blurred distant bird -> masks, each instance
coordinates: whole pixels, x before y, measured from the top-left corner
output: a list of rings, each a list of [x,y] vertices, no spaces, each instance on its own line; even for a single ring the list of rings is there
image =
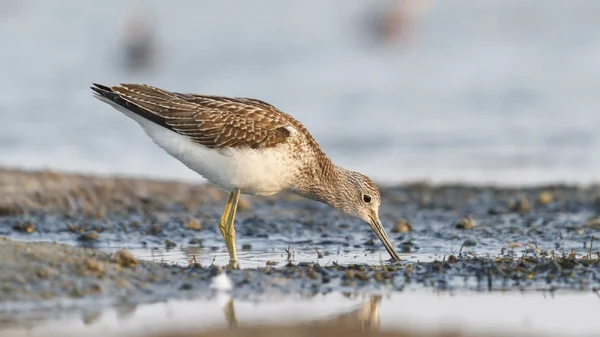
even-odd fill
[[[429,9],[431,5],[431,0],[389,0],[378,12],[374,20],[376,35],[387,44],[393,44],[397,42],[404,44],[409,43],[417,34],[416,30],[420,20]]]
[[[300,122],[267,103],[256,99],[213,96],[172,92],[146,85],[126,84],[111,87],[95,84],[92,88],[97,97],[136,121],[153,141],[171,155],[212,183],[229,192],[230,196],[218,225],[226,243],[232,266],[237,266],[234,221],[240,193],[267,196],[286,190],[329,205],[367,222],[386,248],[392,259],[398,262],[399,258],[379,219],[378,212],[381,201],[379,192],[372,180],[361,174],[336,165],[332,162],[309,132]]]
[[[126,18],[124,29],[124,44],[125,60],[128,68],[135,70],[140,70],[148,68],[154,65],[155,57],[155,30],[154,21],[148,10],[139,9]]]

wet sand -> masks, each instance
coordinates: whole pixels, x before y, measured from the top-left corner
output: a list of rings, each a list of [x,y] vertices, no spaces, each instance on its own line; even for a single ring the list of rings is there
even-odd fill
[[[215,295],[211,285],[215,277],[225,272],[234,285],[231,294],[234,298],[258,299],[266,296],[299,295],[307,297],[335,292],[390,292],[424,288],[445,291],[571,290],[592,292],[600,289],[599,243],[592,241],[600,232],[600,186],[550,186],[522,189],[457,185],[439,186],[416,184],[380,188],[383,200],[381,217],[404,262],[396,264],[387,263],[387,255],[367,225],[320,204],[286,193],[270,197],[243,197],[236,225],[239,250],[259,263],[236,270],[229,270],[213,257],[226,254],[217,222],[226,199],[225,193],[210,185],[126,178],[0,169],[0,236],[0,261],[2,268],[0,294],[0,313],[3,326],[16,326],[33,317],[48,318],[62,311],[84,308],[146,303],[173,299],[210,298]],[[189,260],[182,263],[161,259],[150,261],[130,253],[140,249],[154,251],[185,250]]]

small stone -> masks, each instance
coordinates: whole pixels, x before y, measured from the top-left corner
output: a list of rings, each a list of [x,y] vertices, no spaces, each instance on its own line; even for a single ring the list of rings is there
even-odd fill
[[[384,281],[385,281],[385,279],[384,275],[380,272],[376,272],[373,277],[374,277],[375,281],[380,283]]]
[[[404,253],[409,253],[411,251],[413,244],[411,241],[406,241],[408,242],[403,242],[401,245],[401,251]]]
[[[457,262],[458,259],[457,258],[455,255],[450,255],[447,260],[450,264],[451,263]]]
[[[195,244],[200,245],[202,241],[198,238],[196,237],[191,238],[188,242],[190,244],[195,245],[197,245]]]
[[[180,290],[189,290],[193,289],[193,285],[189,283],[185,283],[180,286]]]
[[[512,205],[511,210],[515,212],[523,213],[527,212],[531,210],[531,205],[528,200],[524,197],[522,197],[515,201]]]
[[[497,215],[502,213],[504,211],[500,208],[498,207],[490,207],[487,212],[490,215]]]
[[[33,233],[35,230],[35,226],[30,222],[26,222],[13,226],[13,228],[14,230],[26,233]]]
[[[270,260],[269,259],[266,263],[267,266],[273,266],[277,264],[277,262]]]
[[[69,231],[73,233],[80,234],[85,232],[85,229],[80,226],[77,226],[73,224],[70,222],[68,222],[67,225]]]
[[[86,265],[85,263],[86,268],[90,271],[95,272],[102,274],[104,273],[104,269],[101,264],[99,264],[97,260],[91,258],[86,260]]]
[[[247,251],[248,251],[252,249],[252,245],[248,243],[246,243],[242,245],[242,250]]]
[[[470,230],[476,226],[476,221],[472,218],[469,216],[467,216],[459,221],[455,226],[457,229]]]
[[[367,246],[374,246],[375,244],[374,240],[372,239],[370,239],[364,242],[366,243],[363,243]]]
[[[99,239],[99,234],[95,231],[89,231],[85,233],[80,235],[77,240],[82,241],[94,241]]]
[[[196,219],[192,218],[190,218],[186,223],[185,228],[188,229],[197,231],[201,231],[203,228],[202,224]]]
[[[36,276],[41,279],[48,279],[50,274],[49,270],[43,267],[40,267],[36,272]]]
[[[347,270],[344,276],[345,279],[349,279],[350,280],[354,278],[356,274],[356,271],[354,270]]]
[[[157,235],[162,234],[162,229],[160,224],[153,224],[146,230],[147,234],[152,235]]]
[[[136,266],[137,262],[134,258],[132,254],[128,251],[121,249],[115,253],[115,259],[118,264],[123,267],[128,267],[132,268]]]
[[[165,243],[166,249],[171,249],[176,247],[177,245],[176,243],[171,240],[167,240],[169,239],[165,240]]]
[[[507,244],[507,247],[512,249],[514,248],[518,248],[522,246],[523,245],[519,242],[511,242]]]
[[[410,222],[403,218],[403,219],[398,220],[395,225],[392,229],[391,231],[394,233],[406,233],[412,231],[412,226]]]
[[[542,191],[539,195],[538,198],[538,202],[543,205],[553,202],[553,196],[550,192],[546,191]]]

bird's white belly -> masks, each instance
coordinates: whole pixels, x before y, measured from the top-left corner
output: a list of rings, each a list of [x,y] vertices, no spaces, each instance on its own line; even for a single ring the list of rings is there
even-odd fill
[[[297,171],[297,167],[287,154],[288,144],[283,144],[273,148],[263,149],[233,149],[225,151],[214,150],[195,143],[187,137],[166,129],[115,104],[110,104],[140,124],[148,136],[159,146],[172,156],[179,160],[189,168],[198,173],[212,183],[228,191],[238,188],[242,189],[242,193],[257,195],[271,195],[283,190],[290,185]]]

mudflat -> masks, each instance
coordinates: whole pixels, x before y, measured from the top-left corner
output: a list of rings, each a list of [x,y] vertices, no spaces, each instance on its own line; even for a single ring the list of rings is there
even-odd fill
[[[424,183],[380,187],[383,201],[380,217],[404,261],[393,264],[367,225],[326,206],[288,193],[267,197],[242,197],[236,226],[241,269],[228,269],[217,257],[227,255],[217,223],[227,196],[225,192],[206,184],[9,169],[0,169],[0,265],[0,314],[5,325],[13,326],[31,318],[51,317],[59,312],[78,308],[129,305],[176,299],[215,297],[214,278],[224,272],[232,281],[231,295],[235,298],[257,298],[275,295],[299,295],[309,297],[326,293],[397,292],[418,288],[428,288],[445,291],[545,290],[597,291],[600,287],[599,243],[594,242],[600,231],[600,186],[548,186],[521,188],[458,185],[434,186]],[[167,258],[174,250],[185,258],[176,261]],[[152,258],[138,252],[156,252]]]

